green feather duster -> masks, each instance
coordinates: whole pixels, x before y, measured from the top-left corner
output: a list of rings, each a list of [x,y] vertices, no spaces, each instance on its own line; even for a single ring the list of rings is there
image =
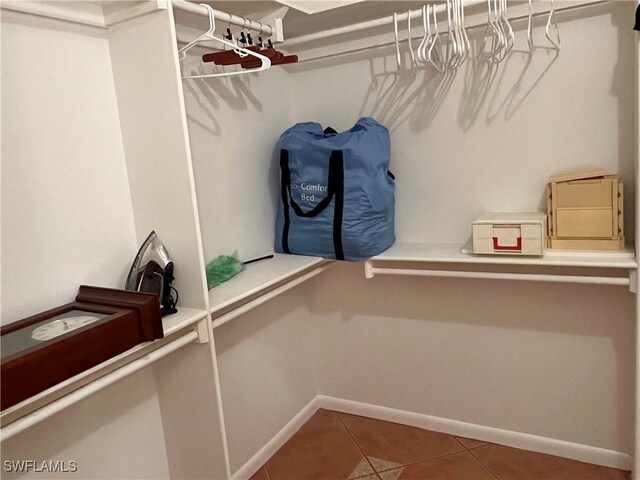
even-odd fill
[[[245,269],[245,267],[238,258],[236,252],[233,256],[225,255],[219,256],[210,262],[206,267],[206,271],[208,287],[209,290],[222,283],[230,279]]]

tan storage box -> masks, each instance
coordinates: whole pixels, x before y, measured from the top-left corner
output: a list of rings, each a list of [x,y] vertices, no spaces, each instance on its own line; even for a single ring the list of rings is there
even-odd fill
[[[591,170],[552,176],[547,189],[548,207],[548,226],[549,230],[548,247],[558,249],[577,249],[608,250],[624,248],[623,213],[623,186],[616,175],[609,175],[600,170]]]
[[[473,253],[478,254],[515,255],[544,255],[546,239],[546,214],[539,212],[493,212],[484,214],[473,223]]]

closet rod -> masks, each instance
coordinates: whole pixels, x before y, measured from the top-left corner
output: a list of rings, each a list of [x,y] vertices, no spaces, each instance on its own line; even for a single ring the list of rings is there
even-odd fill
[[[281,19],[275,18],[276,28],[268,24],[248,19],[225,12],[214,9],[213,12],[216,19],[222,22],[230,24],[247,29],[255,31],[268,35],[269,37],[274,36],[277,42],[282,42],[284,39],[282,34]],[[201,5],[184,0],[172,0],[173,8],[207,17],[208,13],[207,9]]]
[[[299,60],[298,65],[309,62],[351,54],[359,53],[375,49],[384,48],[395,45],[395,39],[391,41],[373,45],[334,52],[329,53],[316,56],[307,57]],[[588,7],[592,7],[600,5],[604,5],[609,3],[613,0],[591,0],[587,2],[566,7],[556,8],[556,13],[562,13],[576,10]],[[509,19],[512,24],[527,19],[529,15],[520,15]],[[467,31],[485,27],[485,23],[471,25],[466,27]],[[548,14],[548,10],[532,13],[532,17],[534,18]],[[421,32],[417,37],[411,36],[411,41],[421,40],[423,36]],[[287,41],[287,46],[295,42],[301,36]],[[400,43],[405,43],[409,40],[406,38],[400,40]]]
[[[123,378],[132,374],[180,348],[195,341],[198,337],[198,333],[194,330],[182,336],[118,369],[97,379],[41,408],[7,425],[0,430],[0,441],[4,441],[76,403],[88,397]]]
[[[289,47],[311,42],[337,36],[389,25],[393,25],[394,19],[393,15],[384,17],[318,32],[293,38],[287,40],[287,47]],[[608,3],[608,0],[586,0],[582,2],[568,7],[556,8],[556,12],[578,8],[597,4]],[[422,9],[398,14],[397,17],[398,22],[406,22],[409,14],[412,20],[417,19],[422,17]],[[471,7],[478,5],[486,5],[487,0],[463,0],[465,9]],[[445,3],[434,6],[436,13],[442,13],[446,11],[446,4]]]
[[[366,278],[371,278],[376,275],[397,275],[462,278],[526,281],[561,283],[592,284],[603,285],[630,286],[631,284],[630,278],[624,277],[588,276],[566,275],[539,274],[497,272],[463,271],[408,269],[397,269],[389,268],[371,267],[366,272]]]

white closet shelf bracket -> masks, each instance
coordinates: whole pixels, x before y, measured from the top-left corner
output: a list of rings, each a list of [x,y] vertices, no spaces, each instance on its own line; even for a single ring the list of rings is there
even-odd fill
[[[188,333],[141,357],[112,372],[105,375],[62,397],[3,427],[0,431],[0,441],[4,441],[71,406],[147,366],[183,347],[200,339],[197,331],[193,330]]]
[[[630,270],[629,281],[630,281],[629,285],[629,289],[632,293],[636,293],[637,295],[638,289],[638,271],[636,270],[632,270],[631,272]]]
[[[225,12],[214,9],[213,12],[216,19],[224,23],[234,25],[242,28],[246,30],[252,30],[274,38],[276,43],[284,42],[283,24],[281,18],[276,18],[273,25],[268,24],[248,19]],[[184,0],[172,0],[172,7],[176,9],[203,16],[208,16],[208,11],[204,6]]]

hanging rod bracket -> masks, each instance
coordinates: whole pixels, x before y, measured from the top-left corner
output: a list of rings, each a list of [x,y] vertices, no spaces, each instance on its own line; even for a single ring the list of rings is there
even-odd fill
[[[284,42],[283,20],[282,18],[275,18],[274,24],[275,23],[276,42],[279,43]]]
[[[194,330],[198,333],[198,337],[194,342],[201,344],[209,342],[208,325],[210,322],[209,316],[208,316],[198,322]]]

